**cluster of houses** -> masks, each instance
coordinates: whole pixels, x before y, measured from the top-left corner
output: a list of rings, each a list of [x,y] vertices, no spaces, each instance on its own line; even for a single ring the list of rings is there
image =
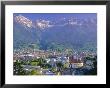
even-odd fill
[[[62,53],[58,53],[58,52],[52,52],[52,51],[44,51],[44,50],[34,50],[34,51],[29,50],[29,51],[26,50],[26,51],[23,50],[22,51],[19,50],[19,51],[16,52],[16,51],[14,52],[14,60],[22,59],[21,60],[32,60],[32,59],[39,59],[39,58],[51,58],[51,57],[54,57],[54,56],[57,57],[57,56],[61,56]],[[27,52],[26,51],[27,51]]]
[[[84,58],[86,55],[83,53],[79,54],[75,53],[74,54],[70,56],[68,55],[64,55],[64,54],[60,56],[56,55],[56,53],[50,54],[48,52],[48,57],[44,58],[46,62],[47,63],[51,65],[52,67],[56,67],[57,69],[57,67],[56,63],[59,62],[63,64],[69,63],[68,64],[68,69],[73,68],[71,69],[80,68],[86,67],[85,68],[91,69],[92,66],[93,68],[93,62],[91,60],[87,60],[85,63]],[[16,60],[20,60],[27,61],[35,59],[40,59],[41,57],[40,56],[41,52],[40,51],[36,53],[35,52],[33,53],[28,53],[30,52],[21,54],[16,53],[18,54],[15,53],[14,56],[14,62],[16,62]],[[34,69],[34,70],[38,70],[42,73],[40,74],[49,75],[53,75],[51,74],[55,75],[55,73],[54,73],[49,69],[43,69],[39,66],[24,65],[23,66],[24,70],[26,71],[30,71]],[[45,54],[44,50],[42,53],[45,57],[44,53]],[[92,54],[91,56],[93,57]],[[47,54],[47,51],[46,53]]]

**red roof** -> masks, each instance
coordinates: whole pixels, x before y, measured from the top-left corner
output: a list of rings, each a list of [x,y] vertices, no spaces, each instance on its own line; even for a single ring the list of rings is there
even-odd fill
[[[69,62],[72,63],[82,63],[82,60],[78,59],[74,59],[74,56],[70,56],[72,57],[69,57]]]

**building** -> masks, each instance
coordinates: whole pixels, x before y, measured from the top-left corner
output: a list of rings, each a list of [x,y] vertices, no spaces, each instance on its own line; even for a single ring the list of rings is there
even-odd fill
[[[20,60],[32,60],[34,57],[34,55],[29,53],[24,53],[26,54],[23,54],[19,56]]]
[[[84,66],[82,65],[84,65],[82,60],[77,58],[76,60],[74,57],[75,56],[73,56],[69,57],[69,59],[70,67],[75,68],[79,68]]]
[[[51,58],[49,64],[50,62],[50,64],[52,67],[56,67],[56,60],[57,62],[56,58]]]
[[[63,64],[68,63],[69,63],[69,58],[65,56],[61,57],[60,59]]]

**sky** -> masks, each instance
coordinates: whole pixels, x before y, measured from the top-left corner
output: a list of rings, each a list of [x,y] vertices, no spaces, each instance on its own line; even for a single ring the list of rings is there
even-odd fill
[[[51,20],[57,19],[66,18],[74,17],[80,19],[94,18],[97,18],[97,14],[95,13],[15,13],[13,14],[14,16],[18,15],[22,15],[32,20],[38,19]]]

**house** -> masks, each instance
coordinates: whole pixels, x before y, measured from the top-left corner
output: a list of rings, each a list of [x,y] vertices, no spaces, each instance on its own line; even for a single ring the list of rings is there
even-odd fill
[[[94,66],[93,61],[89,60],[88,59],[85,63],[85,68],[90,69],[92,69]]]
[[[86,65],[93,65],[93,61],[89,60],[87,60],[86,63]]]
[[[55,73],[54,73],[48,69],[43,69],[42,72],[43,75],[55,75]]]
[[[52,67],[56,67],[56,63],[57,59],[55,58],[51,58],[47,61]]]
[[[63,57],[60,58],[60,59],[63,64],[68,63],[69,62],[69,58],[65,56]]]
[[[48,62],[49,64],[50,60],[49,57],[48,59],[45,59],[47,64]]]
[[[22,60],[32,60],[34,57],[34,55],[29,53],[26,53],[21,55],[18,57]]]
[[[26,65],[20,65],[24,68],[22,69],[25,70],[27,72],[32,72],[30,71],[35,70],[40,71],[41,75],[42,74],[42,70],[41,72],[42,68],[40,66],[36,66]]]
[[[74,68],[78,68],[83,67],[83,61],[82,60],[77,58],[78,59],[74,58],[74,56],[73,56],[69,57],[69,59],[70,67]]]

